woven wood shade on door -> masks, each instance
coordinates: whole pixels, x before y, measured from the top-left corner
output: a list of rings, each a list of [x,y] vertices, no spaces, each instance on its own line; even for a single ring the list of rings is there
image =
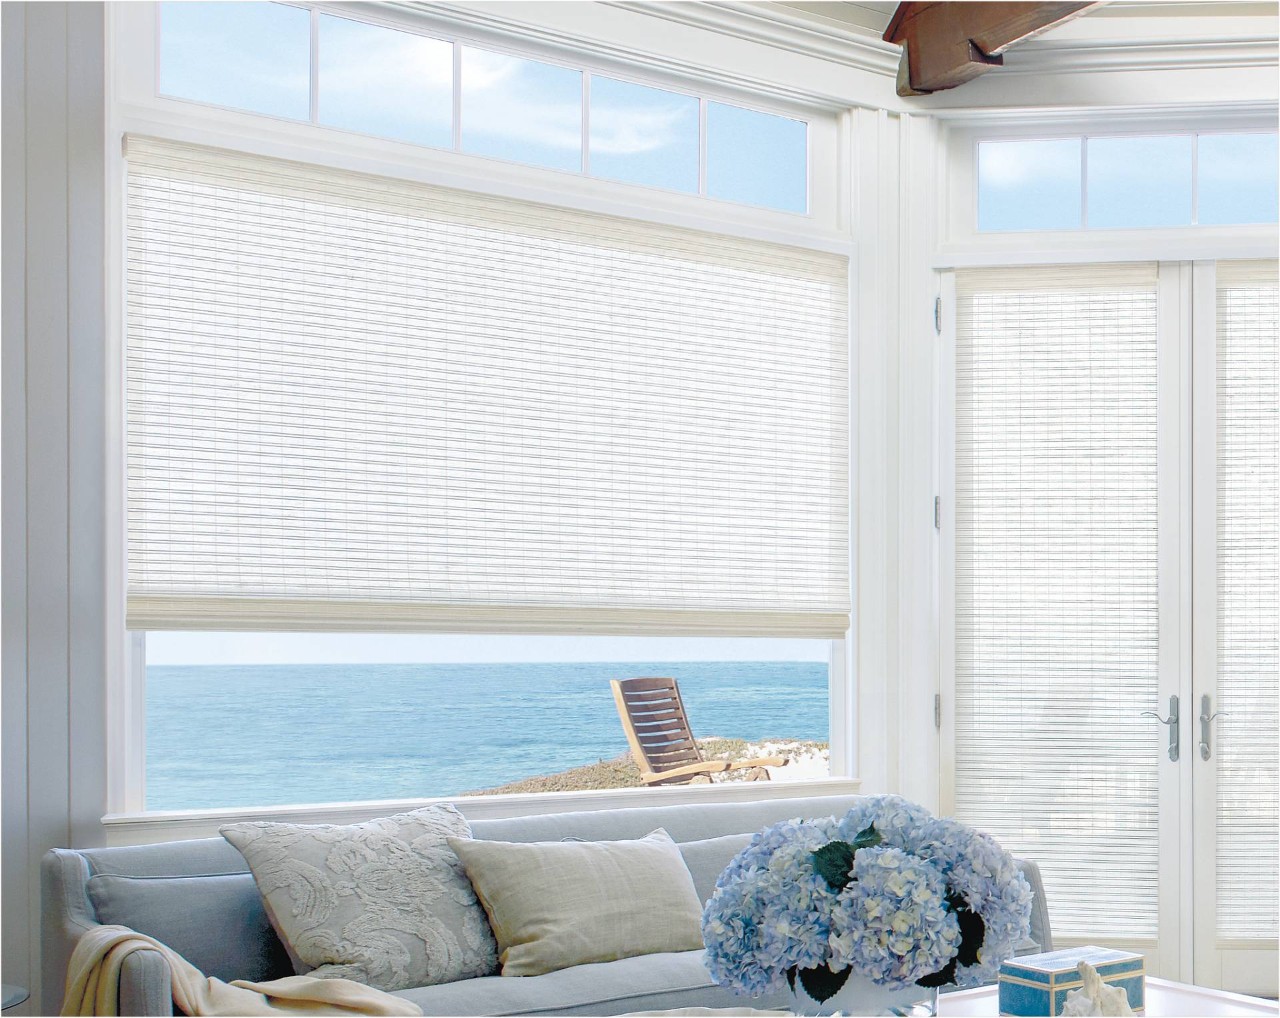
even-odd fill
[[[261,629],[742,634],[836,638],[848,627],[848,262],[842,256],[174,142],[128,138],[128,625],[136,629]]]
[[[1164,730],[1137,714],[1158,704],[1157,497],[1157,281],[1155,265],[965,271],[957,275],[955,653],[956,657],[956,814],[996,836],[1008,848],[1041,864],[1057,936],[1145,938],[1156,934],[1158,849],[1157,772]]]
[[[1265,939],[1273,944],[1280,931],[1280,869],[1276,848],[1280,817],[1276,794],[1280,765],[1277,732],[1280,727],[1280,413],[1280,341],[1277,311],[1277,262],[1221,262],[1217,267],[1216,531],[1217,537],[1217,675],[1213,740],[1217,757],[1217,933],[1223,939]]]

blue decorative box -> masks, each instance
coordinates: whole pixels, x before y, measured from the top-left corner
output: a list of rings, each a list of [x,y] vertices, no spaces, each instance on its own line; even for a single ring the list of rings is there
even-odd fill
[[[1106,985],[1123,987],[1127,993],[1129,1005],[1136,1015],[1144,1012],[1145,990],[1144,957],[1138,954],[1090,946],[1033,955],[1026,955],[1009,959],[1002,964],[998,982],[999,1014],[1015,1016],[1056,1016],[1061,1014],[1068,990],[1081,989],[1082,982],[1076,965],[1083,960],[1094,967]]]

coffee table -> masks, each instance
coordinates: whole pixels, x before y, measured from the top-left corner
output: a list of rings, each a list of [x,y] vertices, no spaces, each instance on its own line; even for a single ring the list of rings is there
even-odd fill
[[[1148,976],[1145,982],[1145,1015],[1149,1018],[1216,1018],[1220,1016],[1280,1015],[1280,1004],[1270,1000],[1169,981]],[[998,1016],[998,991],[994,985],[939,995],[938,1018],[966,1018],[970,1016]]]

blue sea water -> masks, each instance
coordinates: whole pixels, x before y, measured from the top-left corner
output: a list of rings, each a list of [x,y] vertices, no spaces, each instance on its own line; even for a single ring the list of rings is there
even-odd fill
[[[147,670],[147,807],[154,810],[203,808],[453,795],[615,757],[628,750],[607,680],[638,675],[675,675],[696,737],[825,740],[828,736],[827,666],[809,662],[633,662],[622,664],[377,664],[149,666]]]

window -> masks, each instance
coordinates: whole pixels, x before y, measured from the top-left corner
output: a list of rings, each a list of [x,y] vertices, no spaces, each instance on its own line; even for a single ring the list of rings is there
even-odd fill
[[[327,12],[281,3],[216,3],[195,1],[160,3],[159,94],[425,146],[792,213],[809,213],[809,125],[805,120],[549,62]]]
[[[161,38],[159,94],[204,102],[280,117],[306,119],[310,101],[310,15],[305,9],[274,3],[167,2],[160,4]]]
[[[573,172],[582,171],[583,147],[582,71],[465,46],[461,50],[461,101],[462,151]]]
[[[628,638],[160,632],[146,636],[147,809],[165,810],[433,797],[500,791],[527,792],[639,787],[608,679],[660,674],[677,678],[692,728],[707,757],[753,758],[779,751],[792,759],[772,774],[776,782],[827,777],[828,690],[827,641]]]
[[[590,100],[590,147],[593,175],[689,193],[699,193],[699,102],[695,97],[592,74]]]
[[[207,629],[234,648],[245,629],[311,633],[281,657],[237,658],[237,664],[301,666],[315,695],[351,695],[350,682],[308,655],[333,633],[480,634],[457,667],[488,666],[485,634],[747,637],[819,641],[841,640],[848,625],[847,262],[845,257],[166,141],[128,138],[128,628],[146,634],[154,805],[228,800],[191,773],[175,703],[206,713],[209,732],[236,722],[225,715],[227,688],[241,696],[264,676],[188,670],[192,657],[164,658],[174,634]],[[698,734],[758,738],[825,736],[824,721],[758,711],[781,720],[767,730],[720,726],[714,706],[698,706]],[[500,773],[430,778],[431,787],[476,790],[574,765],[573,756],[521,764],[517,747]],[[603,695],[588,737],[564,736],[597,760],[618,733]],[[776,659],[740,650],[719,659],[746,673]],[[280,783],[289,793],[333,797],[330,771],[321,786]],[[803,677],[812,689],[825,689],[826,671],[807,656]],[[398,657],[416,676],[439,657]],[[627,673],[647,658],[604,655]],[[529,720],[508,715],[492,722],[506,731]],[[594,668],[576,678],[601,683],[612,674]],[[260,757],[243,767],[279,777]],[[256,798],[262,778],[238,771]],[[752,691],[734,685],[740,707]]]
[[[318,19],[318,101],[317,120],[321,124],[439,148],[452,147],[453,46],[446,42],[321,13]]]
[[[1199,225],[1270,223],[1277,222],[1277,135],[1273,133],[1227,134],[1138,135],[979,142],[977,152],[978,229],[982,232],[1165,227]]]

